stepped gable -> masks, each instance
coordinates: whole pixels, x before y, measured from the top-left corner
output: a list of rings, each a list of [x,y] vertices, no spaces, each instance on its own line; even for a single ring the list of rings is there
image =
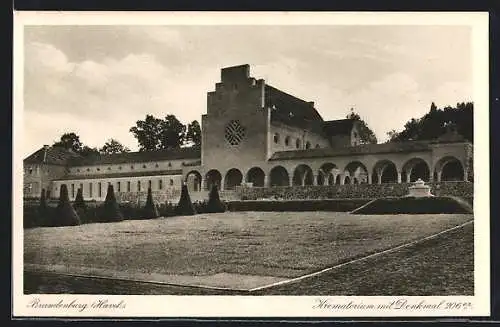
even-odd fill
[[[62,165],[66,165],[69,161],[81,158],[79,154],[65,148],[56,146],[48,146],[46,145],[35,152],[23,160],[23,164],[41,164]]]
[[[164,150],[131,152],[105,155],[96,155],[83,158],[81,157],[70,161],[70,166],[100,165],[103,164],[115,164],[143,162],[167,160],[192,159],[201,159],[201,151],[199,147],[190,147],[188,148],[184,148]]]
[[[376,154],[387,153],[418,152],[431,151],[430,144],[429,142],[416,142],[399,142],[376,144],[365,144],[351,147],[337,148],[323,148],[303,150],[284,151],[276,152],[273,155],[269,160],[284,160],[308,158],[334,157],[337,156],[348,156],[356,154]]]

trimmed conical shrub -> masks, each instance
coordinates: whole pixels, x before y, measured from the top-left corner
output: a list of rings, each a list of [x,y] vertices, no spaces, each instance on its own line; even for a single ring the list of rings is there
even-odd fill
[[[77,194],[74,201],[73,206],[75,210],[79,216],[83,224],[84,223],[88,223],[89,221],[87,206],[84,200],[83,195],[83,191],[80,187],[77,191]]]
[[[104,204],[101,211],[101,218],[100,216],[102,222],[115,222],[123,220],[123,216],[120,210],[117,202],[115,197],[113,185],[109,184],[108,187],[107,193]]]
[[[147,219],[151,219],[159,217],[159,214],[156,205],[155,205],[153,200],[151,188],[149,186],[148,191],[147,198],[145,206],[143,209],[143,218]]]
[[[196,210],[195,210],[190,198],[188,191],[187,185],[183,183],[182,187],[180,199],[178,204],[175,209],[176,216],[177,215],[194,215],[196,214]]]
[[[32,221],[28,223],[33,226],[45,226],[50,225],[49,221],[50,217],[46,198],[46,193],[45,189],[42,189],[40,200],[38,208],[36,217],[36,221]]]
[[[55,217],[54,221],[52,225],[55,226],[74,226],[80,224],[80,219],[78,215],[71,204],[69,199],[67,187],[64,183],[60,189],[60,193],[59,202],[55,213]]]
[[[85,210],[86,209],[86,205],[84,200],[83,197],[83,192],[81,188],[80,187],[77,191],[77,194],[74,201],[73,205],[75,209],[81,209]]]
[[[209,199],[206,208],[206,212],[208,213],[212,213],[225,212],[226,208],[224,204],[220,199],[218,188],[216,184],[214,184],[211,189],[210,193],[209,194]]]

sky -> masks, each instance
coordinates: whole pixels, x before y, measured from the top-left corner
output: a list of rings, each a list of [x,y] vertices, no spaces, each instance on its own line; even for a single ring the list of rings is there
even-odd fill
[[[467,26],[198,26],[111,26],[55,25],[49,26],[27,26],[24,30],[24,116],[23,153],[27,156],[45,144],[53,144],[64,132],[75,132],[84,144],[93,147],[101,147],[110,137],[137,151],[137,142],[128,129],[149,113],[160,118],[172,113],[185,123],[200,119],[206,111],[206,93],[213,90],[220,79],[220,68],[249,63],[251,76],[261,78],[271,85],[307,101],[312,101],[325,120],[345,118],[352,107],[364,119],[380,141],[386,140],[388,130],[402,130],[407,120],[420,117],[429,110],[432,101],[440,108],[465,101],[472,101],[472,60],[471,29]]]

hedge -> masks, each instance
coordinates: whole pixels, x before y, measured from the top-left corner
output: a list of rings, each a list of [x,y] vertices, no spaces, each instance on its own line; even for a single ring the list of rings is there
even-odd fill
[[[376,199],[357,209],[351,212],[354,214],[367,214],[371,215],[390,214],[472,214],[473,212],[472,207],[465,201],[459,198],[451,197],[402,197],[400,198],[390,198]]]
[[[243,201],[231,201],[227,202],[228,211],[275,211],[279,212],[288,211],[299,211],[297,212],[313,211],[349,212],[369,202],[367,199],[327,199],[323,200],[287,200],[283,201],[279,200],[265,200]]]

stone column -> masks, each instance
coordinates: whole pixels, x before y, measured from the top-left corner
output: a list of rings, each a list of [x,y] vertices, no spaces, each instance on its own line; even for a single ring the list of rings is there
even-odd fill
[[[401,184],[402,182],[402,175],[401,171],[397,171],[397,183]]]
[[[372,184],[372,177],[373,177],[371,173],[367,173],[367,180],[368,184]]]
[[[224,189],[224,184],[225,176],[221,176],[220,185],[220,190],[223,191]]]
[[[289,177],[289,186],[293,186],[293,174],[290,174]]]
[[[344,185],[344,183],[345,175],[343,174],[339,174],[340,176],[340,185]]]
[[[263,187],[269,187],[269,176],[265,174],[264,176]]]
[[[437,171],[437,181],[438,183],[442,181],[441,180],[442,171]]]
[[[464,170],[464,179],[463,179],[466,183],[468,180],[468,170],[466,167]]]
[[[406,173],[406,182],[408,183],[412,182],[410,181],[411,175],[411,171],[410,171]]]
[[[200,192],[205,190],[206,188],[206,179],[203,177],[202,176],[200,183],[200,190],[199,190]]]
[[[382,184],[382,176],[380,172],[378,172],[377,175],[377,180],[378,178],[377,182],[378,184]]]
[[[313,185],[316,186],[318,185],[318,175],[313,174]]]

